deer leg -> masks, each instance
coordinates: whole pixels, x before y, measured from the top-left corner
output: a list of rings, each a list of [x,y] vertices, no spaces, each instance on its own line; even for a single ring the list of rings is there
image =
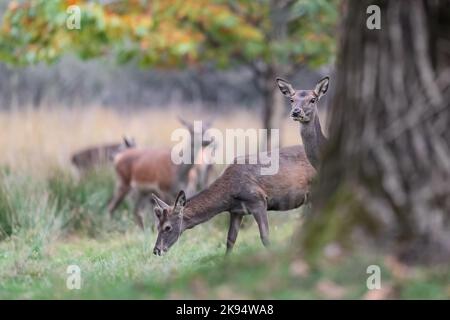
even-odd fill
[[[128,185],[124,184],[119,184],[112,199],[111,200],[108,205],[108,210],[110,214],[111,217],[113,217],[113,213],[117,208],[123,200],[130,190],[132,188]]]
[[[248,207],[249,210],[254,217],[258,225],[261,240],[264,246],[267,247],[270,245],[269,236],[269,230],[268,217],[265,203],[264,205],[260,204],[261,205],[252,206]]]
[[[226,254],[228,255],[232,250],[234,246],[240,227],[243,217],[243,216],[244,215],[231,212],[230,213],[230,222],[227,239],[227,243]]]
[[[144,228],[143,218],[140,213],[143,202],[144,204],[145,196],[142,192],[138,191],[137,193],[137,197],[135,203],[133,212],[135,219],[136,222],[143,231]]]

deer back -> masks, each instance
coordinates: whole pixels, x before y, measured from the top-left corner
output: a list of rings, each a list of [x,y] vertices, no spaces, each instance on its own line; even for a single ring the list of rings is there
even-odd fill
[[[106,145],[91,147],[80,151],[73,154],[71,158],[72,163],[79,169],[87,169],[96,166],[100,165],[105,164],[111,161],[116,153],[120,150],[122,144],[109,144],[111,145]]]
[[[155,148],[153,149],[132,149],[126,150],[116,156],[115,163],[115,170],[122,181],[128,184],[131,184],[137,188],[141,189],[158,188],[166,192],[170,192],[176,180],[176,167],[173,163],[170,156],[170,149],[166,148]]]

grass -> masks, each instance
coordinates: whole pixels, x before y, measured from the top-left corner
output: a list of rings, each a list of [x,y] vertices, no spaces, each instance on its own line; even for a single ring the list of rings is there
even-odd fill
[[[0,244],[0,299],[6,299],[179,299],[268,299],[360,298],[367,292],[365,267],[376,262],[382,266],[383,286],[400,288],[396,297],[408,299],[426,298],[439,299],[449,298],[448,281],[449,272],[431,273],[418,270],[412,280],[396,282],[390,271],[379,258],[370,258],[366,255],[351,257],[340,263],[327,265],[316,270],[298,271],[295,266],[300,262],[285,254],[286,243],[294,229],[288,219],[272,233],[276,246],[270,251],[262,250],[254,225],[241,233],[235,252],[228,260],[223,257],[225,231],[213,226],[200,227],[183,235],[179,243],[163,258],[151,255],[151,247],[154,241],[154,235],[144,235],[136,230],[125,233],[111,234],[103,239],[73,238],[53,243],[41,254],[24,256],[22,250],[16,251],[15,238]],[[81,290],[69,290],[66,286],[68,265],[77,264],[81,269]]]
[[[364,251],[359,251],[326,257],[319,266],[312,268],[297,256],[291,254],[295,243],[293,235],[301,223],[301,210],[285,213],[270,213],[272,249],[263,249],[256,226],[250,218],[246,220],[238,238],[235,250],[229,258],[224,258],[227,223],[227,214],[219,215],[211,221],[186,232],[164,258],[152,255],[155,236],[151,231],[143,232],[134,225],[128,202],[122,205],[112,221],[106,212],[106,204],[112,192],[114,180],[111,168],[99,170],[82,177],[74,175],[68,162],[69,153],[82,146],[116,139],[122,132],[131,134],[144,144],[168,144],[169,129],[176,126],[172,112],[170,118],[161,112],[146,111],[129,117],[98,108],[81,113],[71,110],[52,111],[47,110],[0,113],[0,124],[7,134],[0,136],[0,256],[0,299],[113,299],[139,299],[212,298],[217,299],[264,298],[291,299],[332,298],[413,298],[450,299],[450,271],[446,269],[428,268],[403,269],[382,255]],[[380,265],[382,277],[382,290],[368,292],[366,267],[373,264]],[[69,290],[66,285],[69,265],[78,265],[81,270],[81,290]],[[240,112],[235,119],[224,117],[217,122],[219,127],[227,127],[227,121],[245,128],[252,126],[253,118]],[[293,132],[297,137],[296,126]]]
[[[6,219],[2,228],[12,230],[0,244],[0,298],[123,298],[168,297],[172,294],[165,284],[175,281],[180,276],[196,272],[202,268],[213,268],[223,263],[227,219],[226,215],[219,216],[208,224],[187,232],[164,258],[152,256],[152,249],[156,235],[149,231],[143,233],[134,224],[126,206],[120,210],[116,219],[110,220],[103,205],[108,197],[107,192],[98,191],[98,184],[112,185],[107,179],[108,170],[87,176],[78,183],[68,175],[61,173],[43,180],[4,174],[1,181],[3,197],[8,199],[7,211],[11,219]],[[294,212],[286,215],[272,217],[272,222],[277,226],[273,228],[273,237],[276,247],[288,242],[299,219],[299,214]],[[248,254],[261,249],[257,228],[250,220],[242,232],[236,249],[237,255]],[[66,288],[67,267],[74,264],[81,268],[83,277],[83,290],[71,291]],[[149,292],[141,290],[139,284],[151,287]],[[26,192],[31,197],[23,197],[22,192]]]
[[[60,172],[43,180],[3,172],[0,197],[4,199],[0,215],[12,217],[1,221],[2,229],[11,231],[0,242],[0,299],[172,299],[176,298],[213,299],[268,299],[362,298],[367,294],[366,282],[368,275],[365,268],[372,264],[380,265],[382,272],[382,283],[394,297],[410,299],[421,298],[445,299],[450,297],[449,270],[436,270],[418,269],[410,270],[407,279],[396,276],[395,266],[387,264],[384,257],[368,253],[354,253],[336,261],[329,259],[313,270],[299,258],[289,253],[293,245],[294,234],[302,220],[300,211],[270,214],[272,247],[269,251],[262,248],[256,226],[251,219],[247,219],[239,235],[235,250],[230,258],[224,258],[227,223],[227,214],[219,215],[208,223],[187,231],[165,256],[157,257],[151,254],[156,235],[148,230],[144,233],[135,226],[127,206],[123,205],[115,219],[111,220],[104,209],[109,194],[98,186],[103,185],[107,191],[113,185],[109,170],[92,173],[79,181],[66,173]],[[68,276],[67,269],[71,264],[81,267],[81,290],[69,290],[66,285]]]
[[[190,274],[198,274],[221,266],[224,262],[225,228],[218,228],[222,221],[213,221],[212,225],[200,227],[194,231],[187,232],[165,257],[152,256],[152,249],[155,239],[154,234],[144,234],[134,228],[125,233],[112,233],[100,239],[94,239],[75,237],[49,244],[46,250],[36,255],[13,254],[17,245],[15,238],[5,242],[0,247],[3,253],[0,257],[1,280],[0,289],[0,298],[169,298],[183,288],[183,282],[190,278]],[[242,232],[236,251],[237,256],[253,254],[261,249],[255,225]],[[77,264],[82,269],[82,289],[71,291],[66,288],[67,266]],[[276,243],[280,245],[293,231],[292,226],[286,223],[275,230]],[[171,291],[170,286],[179,289]]]

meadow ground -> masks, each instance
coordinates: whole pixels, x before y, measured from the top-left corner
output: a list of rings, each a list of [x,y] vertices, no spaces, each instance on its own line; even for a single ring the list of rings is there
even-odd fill
[[[246,220],[238,238],[235,250],[229,258],[224,258],[228,214],[221,214],[208,223],[186,232],[172,249],[164,257],[156,257],[151,253],[156,236],[150,230],[143,232],[136,227],[129,211],[130,203],[123,204],[112,221],[106,213],[106,204],[112,192],[114,181],[111,168],[105,168],[80,178],[73,173],[68,160],[74,150],[92,144],[117,141],[123,133],[134,136],[140,145],[170,145],[170,132],[178,126],[175,116],[179,111],[142,111],[130,116],[99,108],[92,108],[81,111],[62,109],[0,113],[0,224],[0,299],[30,298],[94,298],[153,299],[168,298],[269,298],[292,299],[315,298],[450,298],[450,270],[440,268],[426,269],[422,268],[406,269],[388,257],[365,251],[358,251],[338,256],[328,255],[320,265],[312,268],[291,252],[296,248],[294,235],[303,221],[301,210],[270,214],[272,249],[264,250],[260,242],[256,226],[250,218]],[[240,112],[216,119],[216,128],[248,128],[259,126],[250,113]],[[367,291],[367,266],[380,265],[382,277],[382,290]],[[66,285],[68,265],[78,265],[81,271],[81,290],[69,290]],[[286,145],[298,143],[297,125],[286,121],[283,131],[283,139]]]

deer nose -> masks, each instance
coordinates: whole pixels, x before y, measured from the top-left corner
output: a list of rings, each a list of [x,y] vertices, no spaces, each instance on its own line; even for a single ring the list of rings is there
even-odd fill
[[[153,251],[154,255],[156,255],[160,256],[161,254],[161,249],[160,249],[156,247],[155,247]]]
[[[296,118],[300,116],[300,110],[298,109],[294,109],[291,114],[292,116],[292,117]]]

